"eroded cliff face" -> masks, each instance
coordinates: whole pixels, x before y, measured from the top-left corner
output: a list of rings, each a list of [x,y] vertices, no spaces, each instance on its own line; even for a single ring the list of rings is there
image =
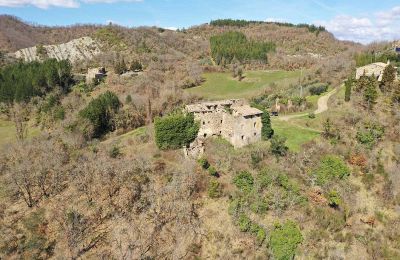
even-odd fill
[[[90,60],[95,56],[101,53],[100,44],[94,40],[90,37],[82,37],[62,44],[56,45],[52,45],[36,46],[22,49],[14,53],[17,59],[22,59],[26,61],[33,61],[42,60],[45,58],[54,58],[58,60],[64,60],[68,59],[73,63],[84,60]]]

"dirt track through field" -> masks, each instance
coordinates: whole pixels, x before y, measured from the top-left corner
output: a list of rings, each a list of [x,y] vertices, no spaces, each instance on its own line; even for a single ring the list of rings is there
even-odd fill
[[[319,114],[324,112],[328,110],[329,109],[328,104],[329,98],[338,91],[339,88],[336,88],[325,95],[319,98],[317,103],[318,105],[317,111],[316,109],[314,112],[314,114]],[[279,116],[278,119],[284,121],[288,121],[294,118],[297,118],[302,117],[308,115],[308,113],[303,113],[299,114],[295,114],[291,115]]]

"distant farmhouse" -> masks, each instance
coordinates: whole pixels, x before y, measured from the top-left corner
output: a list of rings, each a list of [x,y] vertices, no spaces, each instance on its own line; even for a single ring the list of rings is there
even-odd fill
[[[227,100],[212,102],[207,102],[196,104],[186,106],[186,111],[194,114],[196,120],[200,121],[200,128],[197,139],[185,150],[185,155],[193,157],[197,157],[204,152],[204,140],[209,137],[214,136],[220,136],[227,140],[236,148],[242,147],[261,140],[261,132],[262,124],[261,119],[262,111],[258,109],[250,107],[244,100],[237,99]]]
[[[88,73],[86,75],[86,83],[89,84],[93,83],[94,80],[100,80],[106,76],[106,71],[104,67],[99,67],[97,68],[92,68],[88,69]]]
[[[373,75],[376,77],[379,82],[383,80],[382,79],[383,73],[385,69],[390,63],[390,61],[387,62],[389,63],[384,63],[380,62],[374,63],[361,67],[357,68],[356,73],[356,78],[357,80],[364,75],[369,77]]]

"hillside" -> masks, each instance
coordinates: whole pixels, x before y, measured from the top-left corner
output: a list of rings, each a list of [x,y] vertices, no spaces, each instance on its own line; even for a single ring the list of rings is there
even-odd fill
[[[96,30],[97,30],[98,26],[90,25],[79,25],[67,27],[51,27],[28,24],[15,17],[7,15],[0,15],[0,51],[7,52],[14,52],[20,49],[31,47],[41,44],[42,45],[58,44],[65,43],[74,39],[86,36],[88,36]]]
[[[0,17],[2,49],[27,60],[0,66],[0,259],[368,259],[400,259],[400,177],[400,84],[393,66],[386,67],[382,83],[371,77],[354,78],[355,65],[375,57],[383,60],[397,55],[386,44],[364,47],[354,43],[339,41],[320,26],[224,20],[176,31],[153,27],[126,28],[119,26],[74,26],[66,28],[33,26],[8,16]],[[97,66],[104,66],[106,76],[89,81],[75,75]],[[187,152],[196,145],[205,152],[198,157],[192,157]]]

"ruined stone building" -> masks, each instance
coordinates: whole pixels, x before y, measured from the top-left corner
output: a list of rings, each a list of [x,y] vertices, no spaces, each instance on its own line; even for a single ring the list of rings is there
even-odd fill
[[[200,123],[200,128],[197,139],[185,151],[186,155],[194,156],[195,157],[204,152],[204,140],[209,137],[214,136],[220,136],[227,140],[236,148],[242,147],[261,140],[261,132],[262,124],[261,119],[262,111],[258,109],[250,107],[244,100],[233,99],[231,100],[227,100],[194,104],[186,106],[187,112],[193,113],[196,121],[197,119]]]
[[[106,76],[106,71],[104,67],[100,67],[98,68],[94,68],[88,69],[88,73],[86,75],[86,83],[89,84],[93,83],[94,80],[100,80]]]
[[[373,75],[376,77],[379,82],[383,80],[382,79],[383,73],[385,69],[390,63],[390,61],[387,62],[389,63],[375,62],[377,63],[368,64],[368,65],[357,68],[356,73],[356,78],[357,80],[362,76],[364,75],[369,77]],[[397,79],[397,74],[396,77]]]

